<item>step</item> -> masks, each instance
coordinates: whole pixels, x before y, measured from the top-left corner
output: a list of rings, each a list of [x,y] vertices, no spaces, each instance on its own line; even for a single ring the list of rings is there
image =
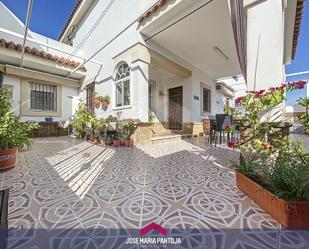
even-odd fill
[[[167,132],[166,133],[154,134],[153,135],[150,140],[152,144],[157,143],[167,142],[170,141],[181,140],[182,138],[182,136],[178,134],[175,134]]]
[[[152,128],[152,132],[153,130],[154,134],[158,134],[168,132],[168,130],[164,128],[163,124],[161,123],[154,123]]]

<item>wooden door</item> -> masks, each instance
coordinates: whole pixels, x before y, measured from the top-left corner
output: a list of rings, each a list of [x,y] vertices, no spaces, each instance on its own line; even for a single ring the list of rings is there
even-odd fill
[[[183,114],[183,88],[182,86],[180,87],[169,89],[169,129],[181,130],[182,128]]]

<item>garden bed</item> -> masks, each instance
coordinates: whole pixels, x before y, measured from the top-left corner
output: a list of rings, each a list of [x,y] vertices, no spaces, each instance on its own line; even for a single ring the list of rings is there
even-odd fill
[[[275,197],[271,192],[264,188],[262,186],[246,176],[242,174],[238,171],[236,171],[236,182],[239,189],[247,195],[263,209],[271,216],[286,228],[303,229],[309,229],[309,201],[302,201],[288,202],[282,199]]]

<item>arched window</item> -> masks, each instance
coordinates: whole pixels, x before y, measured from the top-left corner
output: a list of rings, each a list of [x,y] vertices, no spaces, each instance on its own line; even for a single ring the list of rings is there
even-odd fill
[[[116,107],[126,106],[130,105],[130,69],[128,65],[129,64],[123,63],[118,66],[116,73],[115,79],[116,99]]]

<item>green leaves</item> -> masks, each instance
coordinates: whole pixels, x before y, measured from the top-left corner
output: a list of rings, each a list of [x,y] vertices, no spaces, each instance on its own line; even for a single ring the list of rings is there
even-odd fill
[[[305,108],[305,112],[303,113],[299,113],[298,116],[298,120],[304,125],[305,131],[309,131],[309,98],[307,97],[305,98],[299,98],[297,102],[299,102],[297,103]]]
[[[21,122],[20,117],[16,115],[14,111],[12,111],[11,106],[10,99],[8,93],[4,88],[0,88],[0,149],[12,148],[16,147],[21,149],[25,144],[29,148],[32,144],[32,140],[28,137],[32,129],[38,128],[38,123],[27,123]]]
[[[270,184],[271,190],[277,197],[282,198],[288,201],[309,201],[309,153],[305,153],[303,148],[300,142],[295,142],[287,141],[283,146],[278,156],[273,165],[264,164],[264,174],[266,178]]]
[[[70,122],[71,126],[73,127],[74,131],[80,135],[85,131],[85,128],[88,123],[91,124],[95,121],[95,119],[94,115],[90,114],[87,109],[86,105],[84,103],[80,103],[78,109],[75,114],[73,118]]]

